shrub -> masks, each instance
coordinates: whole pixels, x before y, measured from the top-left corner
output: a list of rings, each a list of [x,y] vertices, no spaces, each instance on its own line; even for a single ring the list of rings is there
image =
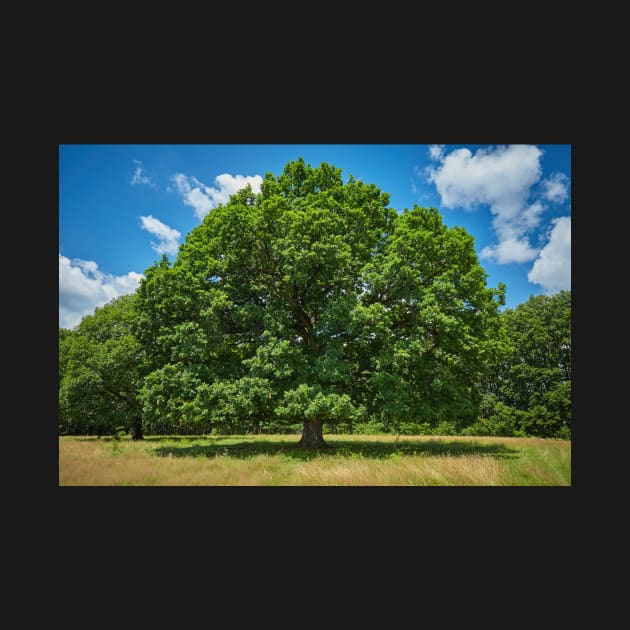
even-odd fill
[[[458,433],[457,428],[455,422],[443,420],[431,429],[431,435],[455,435]]]
[[[383,423],[379,421],[373,420],[368,420],[370,421],[364,422],[355,423],[353,427],[353,432],[358,434],[373,435],[381,434],[387,432]]]
[[[420,423],[409,422],[405,422],[400,424],[400,434],[405,435],[432,435],[432,427],[428,422]]]
[[[571,440],[571,429],[567,426],[561,426],[556,432],[556,433],[555,437],[566,440]]]

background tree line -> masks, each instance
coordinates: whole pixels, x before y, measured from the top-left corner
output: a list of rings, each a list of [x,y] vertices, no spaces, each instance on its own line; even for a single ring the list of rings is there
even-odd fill
[[[475,253],[473,239],[462,227],[447,228],[437,209],[416,207],[399,213],[388,207],[389,196],[374,186],[351,178],[344,184],[340,170],[326,164],[313,168],[300,160],[288,164],[278,178],[268,172],[257,196],[249,187],[238,192],[188,234],[173,265],[165,256],[148,269],[137,293],[114,300],[86,318],[72,331],[59,329],[59,432],[79,434],[178,434],[270,432],[302,432],[301,445],[306,448],[323,447],[323,430],[344,433],[382,432],[570,437],[571,343],[570,292],[533,297],[516,308],[500,312],[506,287],[490,288]]]

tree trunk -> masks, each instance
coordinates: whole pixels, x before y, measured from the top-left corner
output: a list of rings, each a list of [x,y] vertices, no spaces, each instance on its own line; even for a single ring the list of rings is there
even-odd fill
[[[316,418],[304,421],[302,437],[297,445],[299,448],[306,449],[318,449],[327,447],[327,445],[324,441],[322,432],[323,422],[320,418]]]
[[[143,440],[142,425],[141,419],[136,421],[134,421],[131,427],[131,440]]]

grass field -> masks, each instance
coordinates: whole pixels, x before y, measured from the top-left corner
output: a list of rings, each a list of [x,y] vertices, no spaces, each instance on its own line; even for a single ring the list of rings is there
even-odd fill
[[[157,436],[134,442],[128,439],[65,436],[59,438],[59,486],[131,485],[136,486],[236,486],[357,485],[362,486],[405,485],[492,486],[571,485],[571,441],[525,438],[400,436],[334,435],[325,435],[329,448],[319,452],[307,452],[296,449],[297,435],[248,435],[191,437]]]

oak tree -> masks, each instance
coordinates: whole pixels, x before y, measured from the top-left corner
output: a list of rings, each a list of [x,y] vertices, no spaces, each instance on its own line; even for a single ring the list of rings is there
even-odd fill
[[[229,426],[255,427],[270,421],[302,425],[301,448],[322,448],[324,423],[373,418],[395,424],[411,417],[434,423],[446,418],[465,424],[476,417],[480,397],[479,384],[488,363],[502,345],[498,316],[505,287],[487,288],[486,275],[475,254],[473,239],[462,227],[447,228],[437,209],[415,207],[399,212],[389,207],[389,195],[351,176],[344,182],[340,170],[323,162],[317,169],[300,160],[287,164],[279,177],[267,172],[258,195],[247,186],[211,212],[189,233],[172,266],[165,257],[148,270],[138,290],[135,329],[148,358],[150,374],[144,379],[140,397],[145,427],[207,428]]]

